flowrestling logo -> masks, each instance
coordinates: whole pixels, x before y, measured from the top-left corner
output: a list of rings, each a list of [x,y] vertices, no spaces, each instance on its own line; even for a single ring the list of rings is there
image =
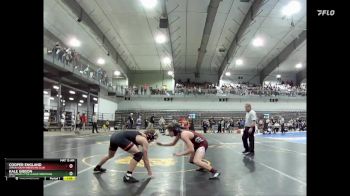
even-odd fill
[[[318,16],[334,16],[335,14],[335,10],[317,10],[318,14]]]

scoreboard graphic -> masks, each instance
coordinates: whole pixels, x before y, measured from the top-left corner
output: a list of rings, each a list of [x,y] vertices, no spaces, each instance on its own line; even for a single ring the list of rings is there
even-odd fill
[[[10,179],[21,180],[37,180],[41,179],[48,180],[63,180],[68,181],[75,180],[77,175],[77,159],[72,158],[50,159],[31,159],[9,158],[5,158],[5,176],[6,180]]]

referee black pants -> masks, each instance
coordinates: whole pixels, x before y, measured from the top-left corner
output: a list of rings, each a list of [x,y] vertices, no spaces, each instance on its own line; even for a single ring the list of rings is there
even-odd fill
[[[249,127],[245,127],[244,130],[242,137],[243,145],[246,151],[253,152],[254,152],[254,139],[255,127],[252,128],[252,132],[250,133],[247,131],[251,128]],[[249,140],[249,146],[248,143],[248,138]]]

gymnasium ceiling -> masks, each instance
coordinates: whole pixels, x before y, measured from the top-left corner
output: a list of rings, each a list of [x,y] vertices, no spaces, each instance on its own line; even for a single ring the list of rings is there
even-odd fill
[[[89,16],[112,44],[131,71],[156,70],[171,70],[177,73],[192,73],[196,71],[196,64],[198,57],[198,51],[200,47],[207,16],[207,9],[211,0],[153,0],[158,3],[152,8],[147,8],[142,5],[141,0],[75,0]],[[265,0],[259,9],[257,15],[251,23],[239,41],[236,52],[230,56],[229,60],[225,66],[223,73],[258,72],[263,69],[290,43],[303,31],[306,30],[306,0],[297,0],[301,5],[301,10],[292,16],[283,17],[282,10],[291,0]],[[120,66],[109,56],[99,40],[83,24],[76,21],[77,17],[62,0],[44,0],[44,23],[45,27],[63,41],[68,43],[70,38],[75,37],[81,41],[81,45],[77,50],[92,62],[96,62],[99,57],[107,60],[103,67],[112,75],[115,70],[121,70]],[[222,0],[219,4],[203,60],[200,69],[200,73],[218,73],[224,57],[242,22],[254,0],[248,2],[237,0]],[[288,74],[295,74],[306,67],[306,40],[270,73],[272,74],[282,72]],[[159,19],[163,11],[162,1],[165,2],[169,23],[170,39],[167,29],[159,29]],[[162,44],[156,43],[155,38],[159,34],[164,34],[168,40]],[[259,47],[253,46],[252,41],[258,37],[263,40],[263,46]],[[165,57],[172,59],[171,63],[162,62]],[[243,61],[242,65],[236,65],[237,58]],[[297,63],[302,63],[302,68],[295,68]]]

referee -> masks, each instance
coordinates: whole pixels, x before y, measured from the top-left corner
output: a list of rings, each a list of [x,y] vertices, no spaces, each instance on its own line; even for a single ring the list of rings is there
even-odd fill
[[[245,109],[246,113],[244,129],[243,135],[242,137],[243,145],[245,149],[242,153],[248,155],[254,155],[254,135],[256,123],[256,112],[251,109],[251,105],[247,103],[246,105],[245,103]],[[249,147],[248,144],[248,137],[249,139]]]

